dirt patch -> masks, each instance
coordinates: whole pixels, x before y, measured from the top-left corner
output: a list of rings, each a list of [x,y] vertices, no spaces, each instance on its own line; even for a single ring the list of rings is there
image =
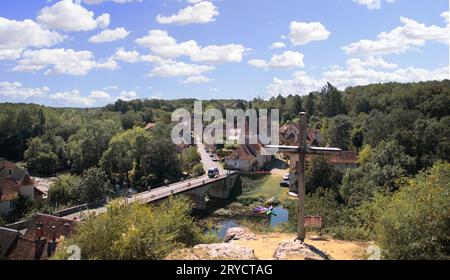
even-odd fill
[[[312,237],[306,239],[306,243],[315,247],[329,256],[330,259],[337,260],[358,260],[363,259],[367,248],[370,244],[367,242],[357,242],[326,239],[326,240],[310,236]],[[288,240],[295,240],[295,234],[281,233],[268,233],[270,234],[257,235],[257,240],[241,240],[231,241],[235,244],[249,247],[253,249],[257,258],[260,260],[274,260],[274,253],[281,242]]]

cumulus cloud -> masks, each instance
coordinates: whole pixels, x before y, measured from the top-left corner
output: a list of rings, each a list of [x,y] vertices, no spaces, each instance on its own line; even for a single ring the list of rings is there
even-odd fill
[[[110,29],[104,30],[98,34],[94,35],[90,37],[89,42],[94,43],[98,43],[111,42],[123,39],[127,37],[130,33],[129,31],[128,31],[124,28],[118,28],[114,29]]]
[[[381,7],[381,1],[383,0],[353,0],[353,2],[355,2],[361,5],[365,5],[368,9],[380,9]],[[396,1],[394,0],[386,0],[386,2],[390,3],[394,3]]]
[[[134,91],[122,91],[118,97],[117,98],[125,101],[129,101],[135,99],[139,98],[138,97],[137,93]]]
[[[215,17],[219,15],[219,13],[216,6],[210,2],[207,1],[203,2],[199,2],[192,6],[189,6],[181,10],[176,14],[170,16],[166,16],[158,15],[156,19],[158,23],[163,24],[176,24],[180,25],[209,23],[210,22],[215,21]]]
[[[245,50],[244,46],[238,44],[218,45],[212,45],[204,47],[199,46],[196,41],[192,40],[179,43],[165,31],[161,30],[150,30],[148,35],[137,39],[135,43],[147,48],[156,55],[165,58],[175,58],[183,56],[190,57],[191,61],[213,64],[218,64],[230,62],[241,62]]]
[[[302,71],[297,71],[292,75],[292,79],[284,80],[275,77],[272,82],[267,88],[268,93],[272,96],[282,95],[297,94],[305,95],[312,91],[320,90],[327,82],[329,82],[341,89],[351,86],[372,84],[373,83],[398,82],[404,82],[402,83],[448,79],[450,70],[448,66],[439,68],[432,70],[412,67],[402,68],[394,67],[394,65],[386,62],[380,64],[381,61],[374,60],[363,61],[349,60],[346,68],[342,67],[335,67],[323,73],[321,78],[315,78]],[[388,71],[379,68],[389,68],[392,70]],[[376,61],[378,62],[373,64]]]
[[[47,87],[35,88],[31,88],[25,87],[19,82],[13,82],[3,81],[5,82],[0,82],[0,96],[7,98],[10,98],[18,100],[22,100],[31,98],[36,97],[40,97],[44,96],[49,92],[49,88]]]
[[[63,41],[65,37],[54,31],[52,31],[38,24],[32,20],[27,19],[23,21],[10,20],[5,18],[0,17],[0,59],[16,59],[20,57],[20,55],[24,49],[32,47],[49,47],[57,44]]]
[[[94,19],[94,13],[86,9],[80,5],[73,2],[73,0],[61,0],[52,6],[43,8],[40,12],[37,18],[38,23],[42,24],[50,28],[61,30],[68,32],[75,31],[86,31],[95,29],[99,27],[106,28],[110,22],[110,18],[109,14],[104,14]]]
[[[304,67],[304,61],[303,63],[304,56],[301,52],[288,51],[284,52],[284,53],[272,56],[271,60],[268,63],[264,60],[258,59],[248,61],[249,65],[260,68],[268,68],[272,69],[287,68]]]
[[[82,75],[86,75],[90,70],[95,68],[106,69],[117,69],[117,64],[112,60],[108,60],[104,62],[94,62],[92,53],[88,51],[75,51],[71,49],[41,49],[39,50],[28,50],[23,53],[22,58],[18,61],[16,66],[12,69],[15,71],[28,72],[34,72],[46,69],[48,70],[44,74],[59,74]]]
[[[422,23],[418,23],[417,21],[403,17],[400,18],[402,25],[388,32],[383,32],[379,34],[377,40],[361,40],[342,47],[347,55],[358,56],[364,56],[385,55],[395,53],[402,53],[409,50],[426,45],[428,41],[433,42],[437,42],[445,44],[449,43],[450,26],[448,23],[448,12],[441,14],[441,15],[447,22],[447,26],[441,27],[434,25],[428,26]]]
[[[314,41],[326,40],[331,34],[325,27],[322,23],[318,22],[300,22],[292,21],[290,24],[290,33],[289,35],[291,42],[294,46],[307,44],[308,43]]]
[[[115,53],[112,58],[117,60],[126,62],[130,63],[134,63],[138,61],[140,56],[139,52],[135,51],[126,51],[122,48],[119,48]]]
[[[214,80],[202,75],[198,75],[200,76],[195,76],[189,77],[185,80],[181,82],[184,84],[193,84],[206,83],[211,82]]]
[[[189,64],[181,62],[170,61],[156,67],[151,71],[150,76],[165,77],[188,76],[196,76],[200,75],[205,72],[211,71],[215,69],[215,67],[211,66],[200,65],[194,64]]]
[[[283,42],[275,42],[271,45],[270,49],[272,49],[285,48],[286,46],[287,45]]]
[[[75,106],[88,107],[93,105],[96,101],[95,99],[90,98],[81,96],[80,91],[78,90],[73,90],[71,91],[59,92],[51,95],[50,94],[49,99],[53,101],[58,105],[63,106]]]
[[[121,4],[126,3],[137,2],[141,2],[144,0],[81,0],[85,3],[88,4],[92,5],[95,4],[100,4],[104,2],[113,2]],[[76,0],[79,2],[82,1],[80,0]]]

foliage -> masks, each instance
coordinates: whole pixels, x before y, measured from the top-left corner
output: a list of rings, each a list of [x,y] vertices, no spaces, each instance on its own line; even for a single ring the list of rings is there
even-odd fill
[[[403,148],[394,141],[380,143],[370,154],[370,159],[361,164],[361,166],[352,170],[348,170],[343,179],[342,186],[340,192],[346,204],[353,207],[359,205],[373,197],[374,193],[385,188],[392,192],[398,190],[397,180],[409,174],[413,164],[413,159],[405,154]],[[369,152],[363,150],[365,154]]]
[[[113,194],[113,189],[106,175],[102,169],[98,168],[91,168],[82,173],[79,183],[75,185],[75,187],[73,196],[77,199],[79,203],[83,203],[94,202],[102,199]]]
[[[337,191],[337,188],[340,182],[338,172],[334,169],[333,165],[328,162],[327,157],[318,155],[313,157],[311,162],[308,166],[305,173],[306,179],[306,192],[311,193],[315,192],[319,187],[330,189]]]
[[[85,222],[78,224],[75,235],[64,242],[57,252],[55,259],[67,259],[66,248],[72,244],[77,244],[81,249],[82,259],[94,259],[111,260],[115,259],[126,260],[149,260],[162,259],[174,250],[183,247],[190,247],[200,243],[207,243],[213,240],[209,235],[205,235],[190,216],[191,204],[186,197],[171,197],[158,207],[150,207],[138,204],[122,204],[117,201],[110,203],[108,212],[99,216],[88,218]]]
[[[437,163],[430,169],[417,175],[414,179],[408,179],[402,182],[400,190],[394,194],[390,200],[381,208],[379,220],[375,227],[377,235],[377,240],[382,248],[382,254],[384,258],[391,259],[449,259],[450,255],[450,239],[448,234],[450,230],[450,222],[449,218],[450,208],[450,175],[449,177],[450,163]]]
[[[77,200],[77,194],[75,191],[77,187],[80,183],[80,179],[78,176],[68,175],[62,175],[50,186],[48,195],[49,197],[50,204],[57,209],[61,206],[70,206],[76,204]]]

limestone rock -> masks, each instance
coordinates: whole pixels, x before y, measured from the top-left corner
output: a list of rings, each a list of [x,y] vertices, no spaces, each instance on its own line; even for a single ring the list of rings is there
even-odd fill
[[[285,241],[281,242],[275,252],[274,258],[278,260],[290,260],[294,259],[315,260],[326,260],[328,259],[327,255],[316,248],[310,245],[301,242],[297,240],[295,241]]]
[[[215,244],[201,244],[194,247],[194,249],[201,250],[206,253],[209,259],[218,259],[241,260],[256,260],[256,257],[252,248],[226,243],[217,243]]]
[[[224,238],[227,242],[233,240],[255,240],[257,239],[256,235],[249,230],[249,229],[242,227],[232,227],[234,228],[230,228],[227,230]]]

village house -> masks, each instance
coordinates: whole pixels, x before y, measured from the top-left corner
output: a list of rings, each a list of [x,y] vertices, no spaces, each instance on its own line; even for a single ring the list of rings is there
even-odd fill
[[[291,146],[297,146],[298,144],[298,136],[299,132],[298,125],[291,124],[287,124],[280,127],[280,145]],[[309,128],[307,130],[307,144],[311,146],[320,146],[323,140],[319,129],[315,129]]]
[[[251,143],[249,139],[250,132],[249,134],[250,129],[248,123],[248,119],[246,119],[245,134],[245,144],[242,145],[225,158],[225,169],[234,170],[238,170],[244,172],[252,172],[259,171],[267,169],[272,162],[273,156],[267,153],[266,152],[264,147],[257,138],[256,144]],[[229,139],[233,141],[239,140],[240,130],[238,129],[232,129],[229,133]]]
[[[0,158],[0,214],[6,215],[10,212],[15,209],[16,200],[20,195],[28,199],[33,200],[42,198],[43,194],[40,190],[35,187],[33,181],[27,172],[18,167],[13,163],[2,158]]]
[[[8,260],[46,260],[53,256],[58,246],[60,245],[64,238],[68,237],[74,233],[75,226],[77,222],[69,219],[43,214],[35,214],[28,222],[28,226],[25,233],[11,229],[5,228],[0,228],[0,236],[4,236],[5,239],[2,238],[2,257]]]

